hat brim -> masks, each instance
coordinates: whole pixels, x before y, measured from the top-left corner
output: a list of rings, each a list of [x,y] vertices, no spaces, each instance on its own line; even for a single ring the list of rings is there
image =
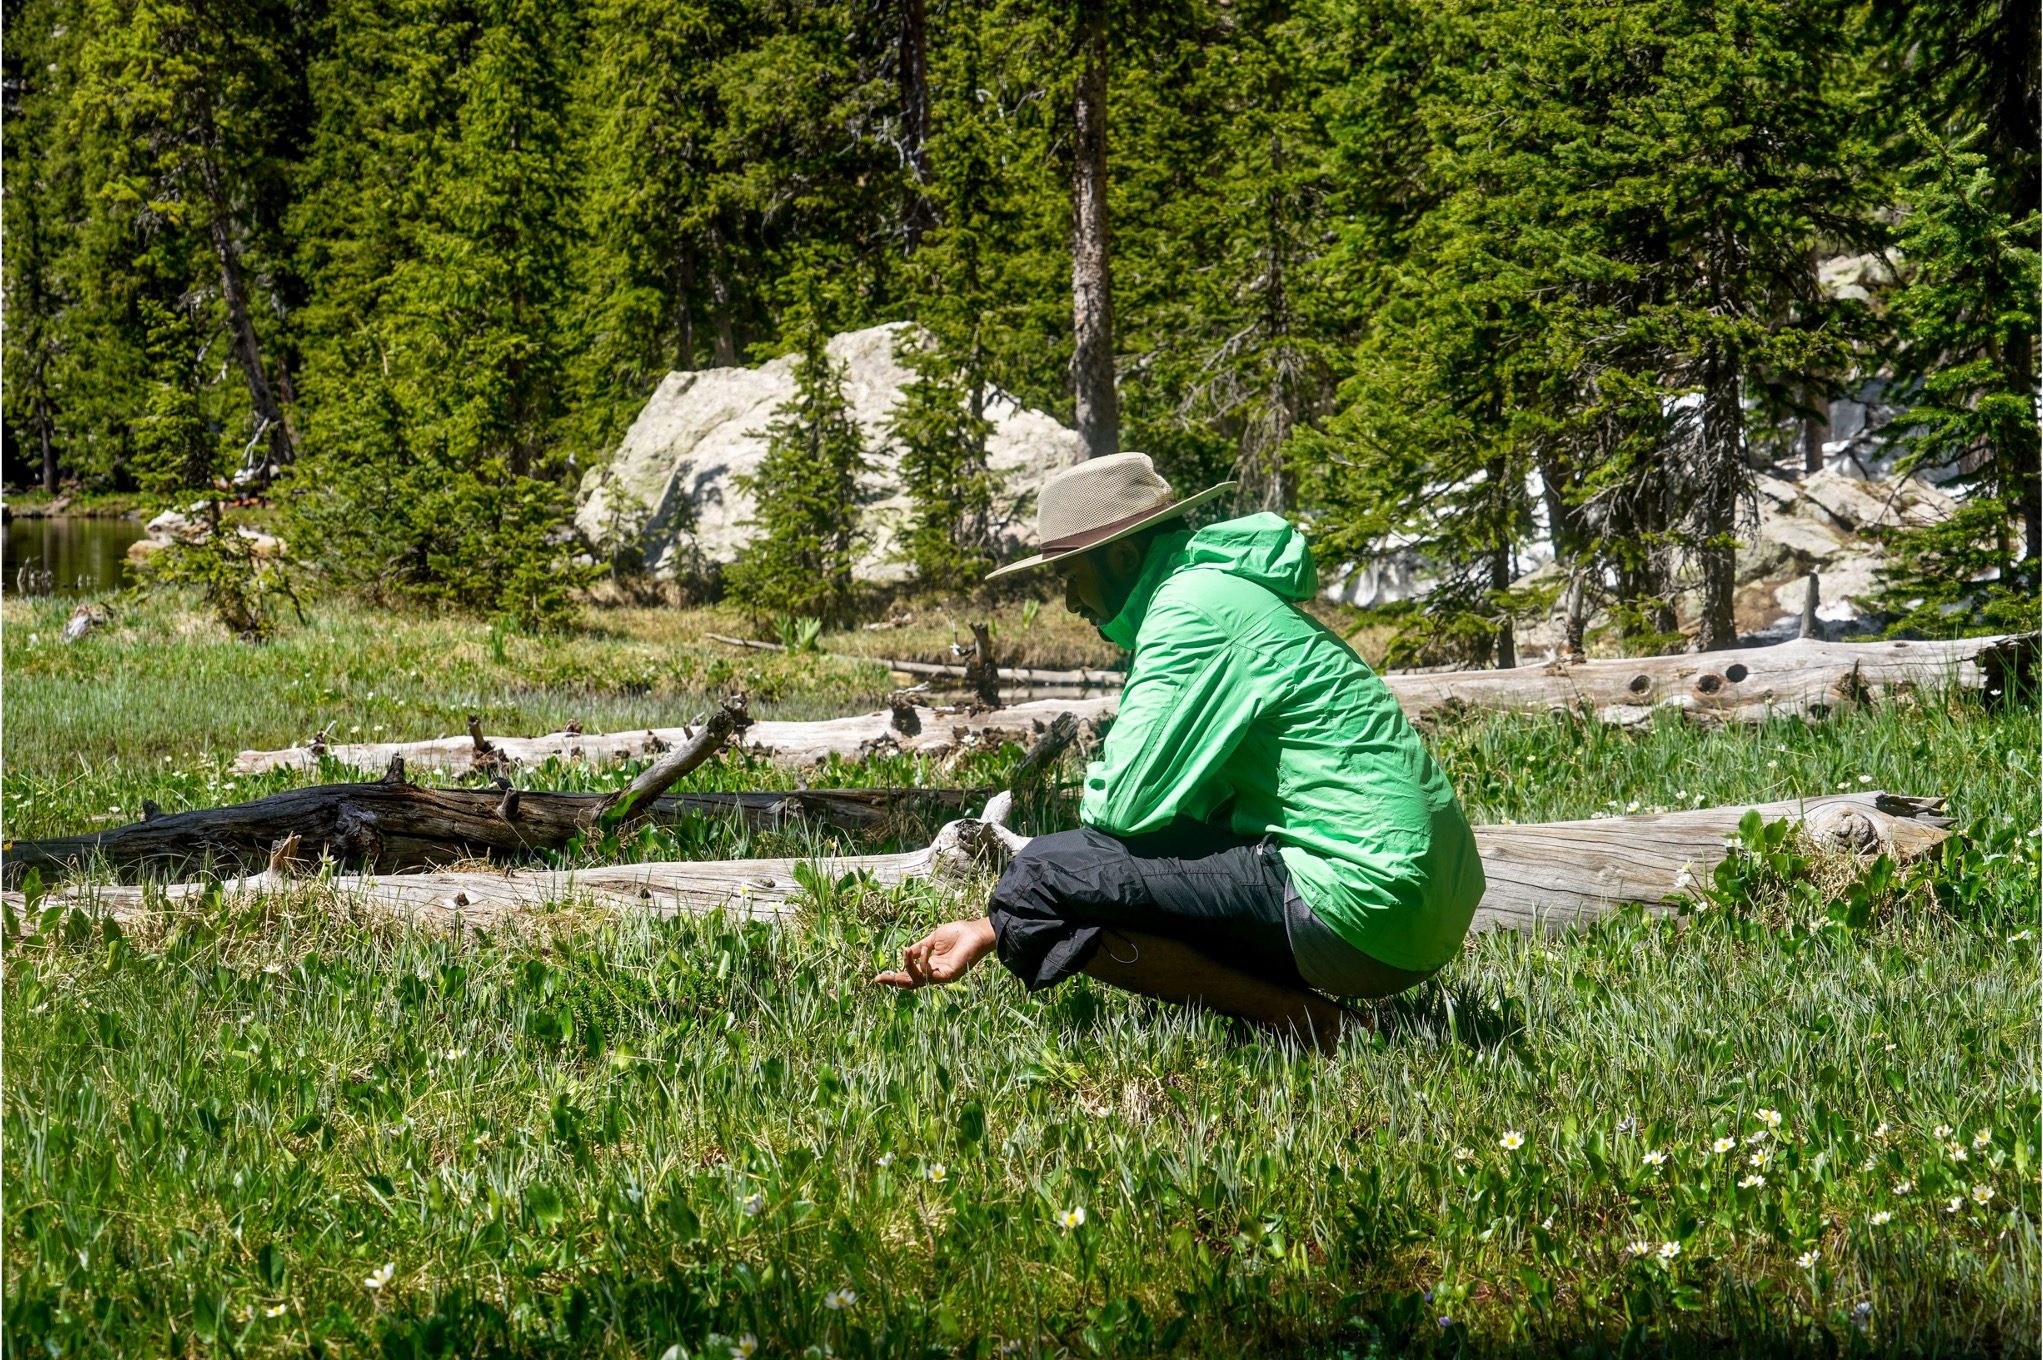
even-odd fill
[[[1185,513],[1234,488],[1238,482],[1228,480],[1174,503],[1083,546],[1055,552],[1039,553],[1002,566],[988,573],[984,579],[989,581],[1050,565],[1087,553],[1141,531],[1159,522]]]

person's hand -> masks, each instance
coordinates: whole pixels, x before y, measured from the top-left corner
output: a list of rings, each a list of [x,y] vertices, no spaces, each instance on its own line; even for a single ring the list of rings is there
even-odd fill
[[[989,918],[952,922],[938,927],[923,938],[903,949],[902,969],[880,972],[873,979],[874,983],[906,990],[931,985],[944,985],[955,981],[967,972],[995,946],[995,934]]]

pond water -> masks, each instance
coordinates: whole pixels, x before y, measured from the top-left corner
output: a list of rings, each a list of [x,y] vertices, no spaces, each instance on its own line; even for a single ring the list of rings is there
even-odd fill
[[[0,591],[10,594],[83,594],[126,586],[133,578],[126,554],[129,545],[146,536],[138,520],[57,516],[48,518],[16,518],[5,526],[4,554],[0,554]]]

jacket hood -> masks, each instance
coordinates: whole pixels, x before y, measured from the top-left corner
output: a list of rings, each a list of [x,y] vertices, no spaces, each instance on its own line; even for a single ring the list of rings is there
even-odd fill
[[[1281,516],[1266,512],[1211,525],[1192,534],[1187,545],[1187,567],[1212,567],[1262,586],[1290,602],[1308,600],[1317,588],[1317,573],[1311,549],[1304,535]]]
[[[1288,601],[1306,601],[1317,587],[1316,567],[1306,537],[1281,516],[1266,512],[1214,524],[1192,533],[1179,532],[1161,536],[1152,543],[1139,580],[1120,612],[1099,627],[1103,637],[1131,651],[1157,587],[1177,572],[1198,568],[1217,569],[1261,586]]]

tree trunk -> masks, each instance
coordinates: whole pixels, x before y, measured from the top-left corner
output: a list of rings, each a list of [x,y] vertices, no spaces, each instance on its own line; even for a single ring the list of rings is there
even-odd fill
[[[1747,475],[1742,455],[1742,416],[1736,367],[1722,351],[1712,346],[1703,363],[1701,429],[1698,444],[1699,464],[1691,481],[1696,498],[1696,557],[1701,573],[1701,602],[1697,651],[1731,650],[1739,642],[1733,609],[1736,583],[1735,540],[1737,508]]]
[[[1802,383],[1802,404],[1806,410],[1800,421],[1800,441],[1802,446],[1804,474],[1815,474],[1823,469],[1823,446],[1830,438],[1830,385],[1823,374],[1810,374]],[[1823,297],[1819,266],[1821,252],[1813,245],[1806,255],[1807,267],[1804,283],[1807,298],[1813,301]]]
[[[710,228],[712,252],[709,279],[710,308],[713,331],[713,364],[717,367],[735,367],[739,361],[733,326],[731,292],[723,249],[723,235],[720,227],[713,221]]]
[[[926,0],[901,0],[897,69],[902,127],[903,153],[913,181],[903,215],[907,251],[915,251],[923,234],[935,224],[934,209],[926,189],[930,181],[928,142],[930,130],[930,99]]]
[[[1077,427],[1087,458],[1113,454],[1119,451],[1119,418],[1114,366],[1114,341],[1107,189],[1107,41],[1105,0],[1080,0],[1078,72],[1074,101],[1074,137],[1072,173],[1073,233],[1074,383]]]
[[[1264,200],[1264,246],[1262,252],[1262,324],[1270,381],[1267,418],[1262,422],[1248,421],[1247,446],[1238,462],[1245,500],[1265,511],[1285,512],[1294,507],[1296,483],[1284,458],[1284,448],[1299,419],[1302,360],[1291,343],[1293,321],[1288,290],[1290,229],[1284,190],[1285,150],[1281,136],[1273,132],[1269,144],[1271,183]],[[1264,95],[1270,108],[1279,107],[1283,98],[1282,78],[1271,80]]]
[[[696,342],[693,311],[695,295],[695,252],[692,240],[683,240],[676,267],[676,296],[674,302],[676,341],[675,370],[685,372],[694,370]]]
[[[1837,853],[1885,853],[1902,864],[1930,853],[1952,834],[1940,800],[1870,792],[1789,802],[1730,805],[1661,815],[1474,829],[1487,883],[1473,926],[1542,932],[1597,920],[1621,907],[1637,905],[1656,915],[1671,913],[1668,897],[1706,884],[1749,808],[1767,820],[1796,822],[1820,849]],[[621,913],[667,917],[721,912],[771,923],[792,921],[803,882],[857,873],[881,887],[968,873],[982,857],[1016,851],[1028,843],[1002,826],[1012,801],[1004,793],[990,801],[984,819],[949,823],[924,850],[891,855],[622,864],[572,870],[335,876],[310,890],[372,905],[423,924],[486,928],[550,904],[582,900]],[[76,908],[135,924],[163,903],[201,900],[217,888],[227,900],[277,894],[291,866],[280,853],[271,871],[226,883],[194,882],[152,888],[94,885],[50,893],[40,901],[43,911]],[[30,907],[22,892],[3,895],[10,918]]]
[[[40,457],[40,485],[45,492],[53,495],[58,492],[60,483],[60,470],[57,459],[54,437],[54,421],[46,394],[39,394],[36,405],[37,417],[37,434]]]
[[[1491,514],[1491,541],[1488,566],[1489,586],[1494,596],[1508,592],[1512,582],[1511,508],[1513,499],[1512,488],[1507,484],[1508,470],[1503,460],[1494,460],[1487,465]],[[1514,668],[1516,663],[1514,622],[1507,608],[1494,597],[1491,604],[1500,611],[1494,642],[1494,666],[1501,670]]]
[[[210,113],[206,114],[205,142],[198,161],[208,207],[209,235],[219,264],[223,296],[234,353],[243,372],[267,454],[262,466],[241,469],[267,483],[292,461],[294,451],[289,430],[268,379],[245,287],[232,213],[220,168],[217,130],[210,126]]]

